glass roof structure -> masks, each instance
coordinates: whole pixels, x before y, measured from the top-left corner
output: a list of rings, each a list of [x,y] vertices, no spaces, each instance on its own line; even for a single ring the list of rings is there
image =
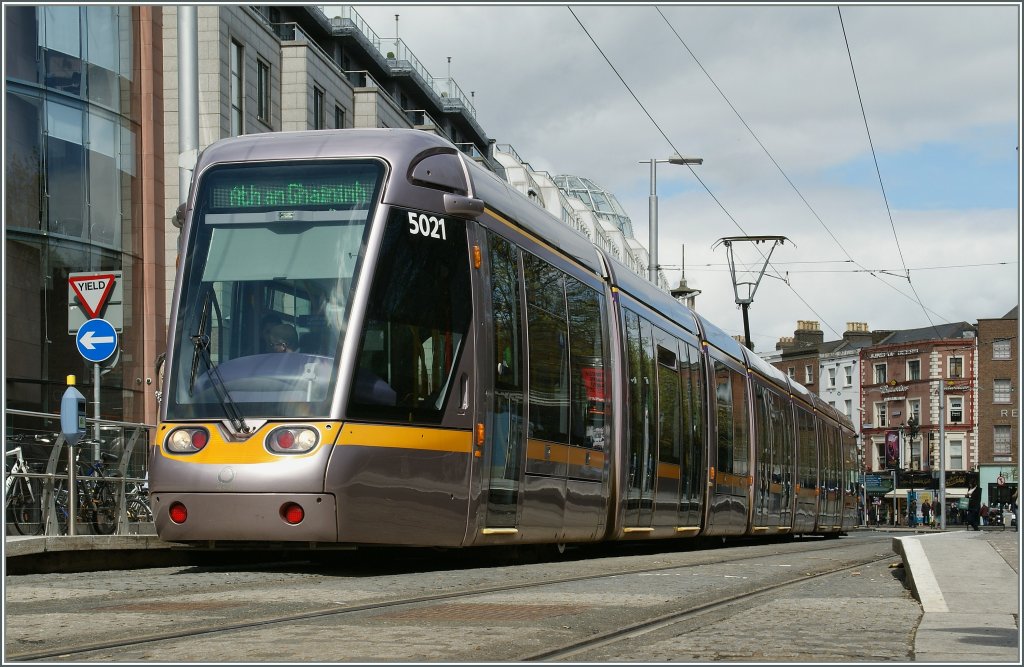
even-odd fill
[[[626,238],[634,238],[631,220],[626,214],[614,195],[587,178],[569,175],[558,175],[553,177],[555,185],[568,196],[580,199],[596,216],[613,224],[621,231]]]

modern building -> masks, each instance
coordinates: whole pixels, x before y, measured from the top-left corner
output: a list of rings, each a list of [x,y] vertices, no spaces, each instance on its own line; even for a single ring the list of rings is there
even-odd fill
[[[44,6],[4,5],[5,90],[4,139],[5,164],[5,277],[6,347],[5,408],[56,413],[69,374],[77,375],[79,388],[92,400],[92,364],[83,360],[69,331],[68,275],[73,272],[122,272],[123,326],[117,363],[102,376],[100,401],[105,417],[121,420],[144,420],[152,394],[153,362],[166,328],[162,294],[156,293],[156,275],[164,273],[163,136],[161,8],[149,6],[52,5]]]
[[[165,347],[180,231],[171,222],[184,196],[179,190],[180,169],[194,166],[196,154],[178,145],[184,118],[179,118],[179,6],[5,5],[5,213],[6,409],[55,414],[69,374],[77,375],[79,388],[93,403],[95,366],[80,356],[73,335],[69,274],[86,272],[119,273],[123,316],[117,355],[101,365],[99,413],[105,419],[153,424],[157,417],[157,359]],[[197,119],[198,151],[222,138],[249,133],[344,128],[413,128],[440,135],[644,276],[648,253],[632,236],[630,221],[610,193],[591,195],[587,202],[560,188],[549,174],[536,172],[509,147],[498,152],[478,122],[472,98],[449,76],[435,76],[397,36],[381,37],[351,6],[261,5],[196,5]],[[587,193],[604,191],[587,181]]]
[[[69,273],[121,273],[123,321],[117,355],[104,363],[100,383],[100,416],[121,421],[156,423],[156,359],[163,350],[177,254],[178,230],[169,222],[180,202],[178,168],[194,164],[195,154],[179,156],[178,6],[5,5],[3,15],[5,59],[5,216],[6,408],[51,414],[57,412],[68,374],[76,375],[79,389],[93,402],[93,364],[82,358],[69,331]],[[198,5],[198,150],[223,137],[247,133],[351,127],[413,127],[440,134],[501,175],[501,165],[490,156],[492,143],[478,123],[472,100],[450,76],[433,76],[400,39],[381,38],[351,7],[281,6]]]
[[[1018,488],[1020,475],[1019,422],[1020,412],[1019,371],[1020,357],[1018,306],[999,319],[978,319],[977,429],[978,433],[978,467],[984,502],[990,505],[1007,505]]]

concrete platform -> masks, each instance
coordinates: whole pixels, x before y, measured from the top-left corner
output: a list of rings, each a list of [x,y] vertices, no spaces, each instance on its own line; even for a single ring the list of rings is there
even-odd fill
[[[919,533],[893,537],[893,548],[903,559],[907,578],[916,598],[921,602],[924,613],[915,637],[915,658],[917,662],[952,663],[1021,664],[1020,593],[1020,534],[1012,529]]]

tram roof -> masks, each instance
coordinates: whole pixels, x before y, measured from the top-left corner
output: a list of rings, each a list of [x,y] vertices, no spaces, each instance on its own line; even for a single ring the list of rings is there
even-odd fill
[[[352,129],[257,133],[222,139],[213,143],[201,152],[197,165],[198,172],[216,162],[236,162],[252,160],[322,159],[350,157],[382,157],[393,163],[405,162],[427,149],[439,147],[458,149],[442,137],[418,130],[382,128],[372,129]]]

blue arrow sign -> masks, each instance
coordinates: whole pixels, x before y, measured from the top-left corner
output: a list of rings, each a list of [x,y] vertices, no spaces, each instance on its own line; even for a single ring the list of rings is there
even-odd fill
[[[89,320],[79,328],[76,337],[76,344],[81,355],[88,361],[99,363],[109,358],[117,348],[117,333],[113,326],[105,320],[96,318]]]

